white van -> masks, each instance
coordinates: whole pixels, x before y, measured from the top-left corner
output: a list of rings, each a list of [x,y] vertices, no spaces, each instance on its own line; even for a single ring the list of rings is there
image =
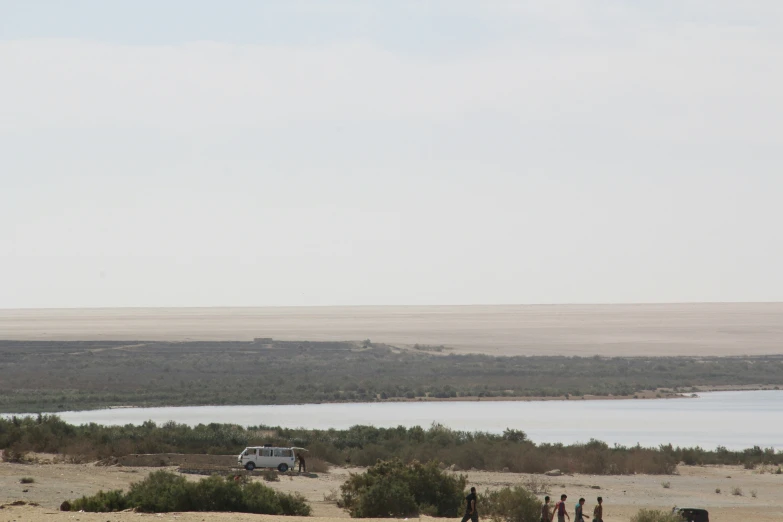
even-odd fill
[[[275,468],[281,472],[285,472],[294,467],[296,457],[295,450],[300,450],[300,448],[287,448],[267,446],[261,447],[247,447],[238,457],[238,464],[251,472],[254,468]]]

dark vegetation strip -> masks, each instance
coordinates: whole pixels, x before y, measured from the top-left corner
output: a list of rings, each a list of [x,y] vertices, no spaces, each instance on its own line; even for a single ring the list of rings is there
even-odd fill
[[[201,512],[238,512],[262,514],[310,516],[311,508],[299,493],[290,494],[276,491],[260,483],[244,479],[236,480],[232,477],[221,477],[216,475],[194,482],[188,481],[183,476],[165,471],[157,471],[152,473],[142,481],[131,484],[128,493],[121,490],[102,491],[92,496],[85,496],[68,504],[71,511],[101,512],[111,512],[132,509],[139,512],[153,513],[194,511]]]
[[[690,391],[693,386],[746,385],[783,385],[783,356],[735,357],[641,357],[625,358],[540,356],[495,357],[477,354],[449,355],[448,350],[400,349],[384,344],[343,342],[114,342],[40,342],[0,341],[0,412],[51,412],[121,406],[275,404],[370,401],[425,398],[478,397],[629,396],[639,391],[664,389]]]
[[[436,461],[460,469],[508,470],[514,472],[539,473],[555,468],[568,472],[596,474],[671,474],[680,461],[690,465],[719,464],[744,464],[748,469],[761,465],[779,466],[783,464],[783,453],[757,447],[732,452],[722,447],[712,452],[699,448],[683,448],[666,445],[655,448],[611,446],[597,440],[584,444],[536,444],[528,440],[523,431],[507,430],[502,434],[456,431],[435,424],[429,429],[400,427],[386,429],[358,425],[347,430],[306,430],[259,426],[248,428],[226,424],[213,424],[191,427],[171,422],[159,426],[149,421],[140,426],[104,426],[93,424],[77,426],[66,423],[56,416],[37,416],[0,419],[0,449],[4,449],[4,458],[24,461],[26,452],[58,453],[75,462],[84,462],[137,453],[188,453],[237,454],[247,446],[269,444],[309,448],[311,456],[338,465],[371,466],[378,460],[398,458],[404,463]]]

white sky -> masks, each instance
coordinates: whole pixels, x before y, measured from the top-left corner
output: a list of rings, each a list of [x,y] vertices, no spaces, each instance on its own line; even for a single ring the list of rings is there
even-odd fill
[[[138,2],[0,0],[0,307],[201,306],[736,301],[783,301],[783,66],[783,2],[718,0],[625,1],[255,2],[251,0]]]

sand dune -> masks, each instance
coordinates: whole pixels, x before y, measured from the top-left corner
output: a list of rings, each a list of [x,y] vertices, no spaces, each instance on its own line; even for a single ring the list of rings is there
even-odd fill
[[[0,310],[0,338],[23,340],[249,340],[255,337],[272,337],[283,340],[359,340],[367,338],[377,342],[405,345],[422,344],[444,344],[459,352],[529,355],[540,354],[589,355],[734,355],[783,353],[783,303],[753,304],[730,304],[565,305],[358,307],[218,308],[181,308]]]

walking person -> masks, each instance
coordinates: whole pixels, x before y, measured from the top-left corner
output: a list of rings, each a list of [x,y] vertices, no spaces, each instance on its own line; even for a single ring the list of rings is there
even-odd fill
[[[567,507],[566,503],[567,495],[562,493],[560,501],[556,503],[555,508],[555,512],[557,515],[557,522],[564,522],[567,517],[570,522],[570,516],[567,511]]]
[[[541,509],[541,522],[552,522],[552,514],[550,514],[549,507],[550,497],[545,495],[544,503]]]
[[[593,522],[603,522],[603,516],[602,497],[598,496],[597,499],[597,504],[594,508],[593,515]]]
[[[466,496],[466,511],[465,515],[462,520],[462,522],[467,522],[469,519],[473,522],[478,522],[477,504],[477,500],[476,491],[475,487],[471,487],[470,494]]]
[[[585,522],[585,517],[589,519],[589,516],[583,514],[583,509],[585,501],[584,498],[580,498],[575,508],[575,522]]]
[[[305,472],[306,474],[306,462],[302,453],[300,452],[296,454],[299,462],[299,473]]]

